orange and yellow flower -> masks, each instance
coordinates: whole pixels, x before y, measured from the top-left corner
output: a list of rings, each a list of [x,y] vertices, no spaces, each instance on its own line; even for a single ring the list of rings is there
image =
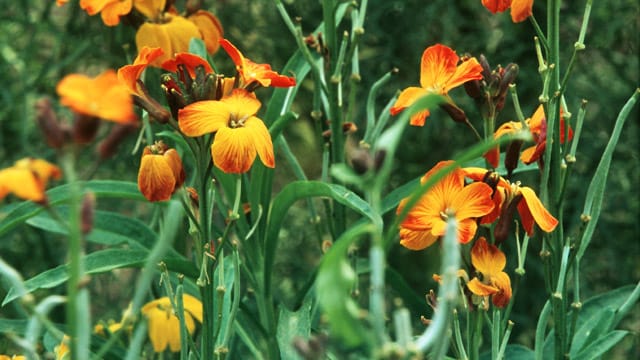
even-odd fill
[[[150,201],[165,201],[170,199],[172,194],[184,183],[185,175],[181,159],[179,155],[175,149],[169,149],[163,142],[156,142],[154,145],[148,146],[143,150],[138,176],[138,187],[142,194]]]
[[[0,355],[0,360],[26,360],[26,357],[22,355],[15,355],[11,356],[5,355]]]
[[[544,153],[546,148],[547,129],[547,125],[543,106],[541,104],[531,117],[525,120],[525,122],[529,129],[536,144],[522,151],[520,159],[524,164],[530,164],[540,159]],[[496,139],[504,135],[517,132],[522,129],[522,123],[518,122],[508,122],[500,126],[496,131],[494,135]],[[569,140],[573,139],[573,131],[571,127],[565,128],[565,122],[561,111],[560,122],[560,143],[565,143],[565,132]]]
[[[142,74],[149,65],[164,54],[163,49],[157,47],[153,48],[145,46],[140,51],[134,60],[133,64],[125,65],[118,69],[117,74],[118,80],[126,86],[131,94],[144,98],[147,97],[143,88],[140,86],[139,81]]]
[[[60,169],[56,166],[42,159],[28,158],[24,158],[15,162],[14,166],[0,170],[0,201],[8,194],[11,193],[20,198],[37,202],[42,202],[46,201],[45,189],[47,184],[50,179],[60,179],[62,174]]]
[[[137,118],[133,110],[133,100],[126,85],[120,83],[114,70],[108,69],[93,79],[83,74],[71,74],[64,77],[57,85],[56,90],[60,98],[61,104],[69,107],[75,112],[92,117],[95,117],[119,123],[130,123],[135,122]]]
[[[275,164],[273,146],[270,134],[262,120],[255,116],[261,105],[253,94],[243,89],[234,89],[230,95],[224,97],[220,100],[211,100],[199,101],[186,106],[178,112],[179,127],[185,135],[194,137],[215,132],[215,138],[211,147],[212,158],[215,165],[226,173],[243,173],[248,171],[252,165],[257,155],[265,166],[273,168]]]
[[[482,0],[483,6],[493,13],[503,12],[510,8],[511,10],[511,18],[514,23],[521,22],[525,20],[532,15],[533,0]]]
[[[254,82],[264,87],[288,87],[295,86],[296,83],[295,78],[281,75],[271,69],[270,64],[258,64],[244,57],[242,53],[230,42],[226,39],[220,40],[220,44],[232,59],[235,65],[241,80],[240,87],[246,88],[254,83]]]
[[[506,258],[504,253],[494,245],[487,243],[484,237],[480,237],[475,243],[471,251],[471,262],[478,275],[470,280],[467,284],[467,288],[474,294],[479,296],[486,297],[491,296],[494,305],[501,308],[508,304],[512,295],[511,283],[508,274],[503,271],[506,265]]]
[[[503,213],[502,209],[509,209],[511,205],[516,206],[518,212],[523,226],[528,235],[532,237],[535,223],[545,232],[552,232],[558,224],[558,220],[550,214],[536,194],[534,190],[529,187],[523,186],[519,182],[511,183],[507,180],[501,177],[496,175],[496,190],[494,194],[495,210],[486,217],[481,220],[482,224],[492,222]],[[467,167],[463,169],[464,175],[465,176],[477,182],[483,181],[487,174],[487,170],[482,168]]]
[[[141,310],[142,314],[148,319],[148,334],[155,352],[164,352],[168,346],[171,352],[177,352],[181,350],[180,333],[180,324],[174,310],[168,297],[162,297],[162,298],[154,300],[144,305]],[[195,323],[194,319],[202,323],[203,316],[202,303],[196,298],[190,295],[183,295],[184,318],[186,327],[190,335],[194,333],[195,329]]]
[[[118,25],[120,21],[120,17],[129,14],[132,9],[133,0],[80,0],[80,7],[92,16],[100,13],[104,24],[108,26],[114,26]]]
[[[421,250],[433,244],[437,239],[445,234],[447,216],[454,215],[458,224],[458,238],[461,243],[467,243],[473,239],[477,229],[476,219],[490,213],[494,207],[494,203],[491,197],[492,193],[491,187],[483,183],[475,183],[465,186],[464,179],[464,173],[460,168],[456,168],[439,181],[421,197],[400,225],[400,244],[412,250]],[[450,165],[453,161],[441,161],[424,175],[421,179],[422,185],[432,176],[443,168]],[[399,205],[396,213],[402,212],[409,198],[404,198]]]
[[[482,80],[482,67],[474,56],[459,64],[460,59],[453,49],[441,44],[437,44],[427,48],[423,53],[421,60],[420,87],[409,87],[403,90],[393,106],[390,110],[392,115],[396,115],[422,97],[429,94],[437,94],[446,96],[450,90],[461,85],[470,80]],[[423,110],[413,115],[410,121],[411,125],[422,126],[430,113],[429,110]]]
[[[191,38],[202,39],[209,53],[215,53],[219,47],[219,40],[223,35],[223,30],[218,20],[213,14],[200,10],[186,18],[178,14],[174,7],[165,12],[166,0],[137,0],[134,4],[135,9],[145,16],[147,20],[144,24],[140,26],[136,34],[136,44],[139,51],[146,46],[151,47],[159,47],[164,50],[164,54],[152,62],[152,66],[159,66],[165,61],[171,58],[177,53],[188,52]]]

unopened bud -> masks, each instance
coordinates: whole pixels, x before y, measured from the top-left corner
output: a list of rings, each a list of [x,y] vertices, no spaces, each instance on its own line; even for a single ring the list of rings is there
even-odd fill
[[[482,75],[485,81],[488,82],[490,81],[492,71],[487,59],[484,55],[485,54],[481,54],[478,59],[479,62],[482,68]]]
[[[468,96],[477,101],[482,99],[483,95],[481,87],[481,82],[478,80],[470,80],[472,81],[468,81],[463,84],[465,90]]]
[[[500,217],[495,227],[494,232],[495,244],[496,246],[500,244],[508,238],[513,220],[514,215],[517,210],[517,204],[522,200],[522,195],[517,195],[511,200],[507,206],[503,205],[501,212]]]
[[[98,118],[96,117],[86,115],[77,113],[75,117],[75,120],[72,132],[73,132],[73,139],[76,144],[86,144],[92,141],[95,137],[97,133],[100,123]]]
[[[47,145],[56,149],[62,147],[70,138],[69,129],[65,129],[59,122],[55,113],[52,108],[50,99],[46,98],[43,98],[36,101],[35,108],[36,106],[36,116],[37,122],[45,138]]]
[[[352,168],[360,175],[367,173],[371,168],[373,164],[373,160],[368,150],[361,148],[356,148],[349,152],[349,156],[351,163]]]
[[[523,141],[519,140],[513,140],[508,146],[505,156],[505,167],[508,172],[508,178],[512,175],[513,170],[517,167],[519,159],[520,150],[523,143]]]
[[[440,107],[448,113],[452,120],[456,122],[462,123],[466,123],[469,121],[468,120],[464,111],[455,105],[451,103],[445,103],[440,105]]]
[[[150,96],[141,97],[137,96],[134,96],[134,103],[140,107],[147,111],[151,118],[155,119],[158,123],[165,124],[168,122],[171,117],[171,113],[158,102]]]

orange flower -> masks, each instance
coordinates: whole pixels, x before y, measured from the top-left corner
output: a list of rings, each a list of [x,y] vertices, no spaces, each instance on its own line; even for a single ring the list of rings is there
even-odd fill
[[[484,237],[480,237],[474,245],[471,251],[471,261],[476,270],[477,276],[470,280],[467,284],[468,289],[474,294],[479,296],[486,297],[491,296],[494,305],[501,308],[508,304],[512,295],[511,283],[508,274],[503,271],[506,265],[506,259],[505,254],[498,249],[495,245],[488,244]]]
[[[135,9],[145,16],[147,20],[138,30],[136,34],[136,45],[139,50],[145,47],[161,47],[165,53],[150,64],[154,66],[159,66],[165,61],[173,57],[175,53],[188,52],[189,48],[189,43],[192,38],[202,39],[205,43],[208,53],[214,53],[218,48],[218,41],[223,35],[222,28],[218,20],[214,15],[202,10],[196,12],[188,18],[179,15],[173,8],[165,13],[166,0],[137,0],[134,4]]]
[[[271,69],[271,66],[267,64],[258,64],[244,57],[240,51],[230,42],[226,39],[220,40],[220,44],[232,59],[241,78],[241,87],[254,86],[251,84],[255,82],[264,87],[272,86],[273,87],[288,87],[295,86],[296,82],[294,78],[281,75]]]
[[[535,145],[522,151],[520,158],[524,164],[530,164],[540,159],[540,157],[544,154],[546,147],[546,143],[547,125],[543,107],[541,104],[534,113],[531,118],[525,120],[526,123],[532,135]],[[496,131],[494,135],[495,138],[511,133],[517,132],[522,129],[522,124],[519,122],[509,122],[500,126]],[[565,133],[567,129],[565,127],[565,122],[561,111],[560,122],[560,143],[565,143]],[[573,130],[569,126],[568,133],[568,138],[570,141],[573,137]]]
[[[45,189],[49,179],[60,179],[61,175],[61,170],[56,166],[42,159],[28,158],[24,158],[15,162],[14,166],[0,170],[0,201],[9,193],[11,193],[20,198],[37,202],[45,202],[46,198]]]
[[[168,60],[162,63],[161,66],[164,70],[174,72],[178,71],[178,65],[184,65],[192,78],[195,78],[196,75],[195,70],[198,66],[202,66],[207,74],[214,72],[211,66],[208,61],[197,55],[189,53],[177,53],[174,58]]]
[[[559,221],[548,212],[536,194],[534,190],[529,187],[521,186],[520,182],[512,183],[496,174],[495,176],[496,190],[494,195],[494,199],[497,208],[502,210],[492,212],[489,217],[482,219],[481,223],[490,223],[503,214],[502,209],[507,209],[513,203],[519,213],[523,227],[529,236],[533,236],[534,223],[538,225],[544,232],[550,232],[554,230]],[[469,178],[475,181],[480,182],[484,180],[487,174],[487,170],[482,168],[470,168],[463,168],[464,175]]]
[[[420,198],[400,225],[400,244],[412,250],[421,250],[431,245],[441,236],[445,235],[446,222],[448,214],[454,214],[458,224],[458,238],[461,243],[468,243],[475,235],[477,228],[476,219],[491,212],[495,205],[491,197],[492,189],[485,183],[475,183],[465,186],[464,181],[464,174],[461,169],[457,168],[444,177]],[[450,165],[453,161],[441,161],[424,175],[421,179],[422,185],[435,173],[444,167]],[[396,213],[402,212],[408,199],[404,198],[399,205]]]
[[[165,201],[170,199],[172,194],[184,183],[185,175],[180,157],[175,149],[170,149],[160,141],[152,145],[144,148],[138,175],[138,187],[142,194],[150,201]]]
[[[527,18],[532,15],[533,0],[482,0],[482,4],[490,11],[493,13],[502,12],[511,7],[511,13],[512,21],[515,23],[524,21]]]
[[[458,65],[460,59],[452,49],[446,46],[438,44],[426,48],[422,55],[421,64],[420,83],[421,87],[408,87],[402,91],[394,105],[390,110],[392,115],[396,115],[422,97],[433,93],[443,95],[447,95],[450,90],[461,85],[470,80],[482,80],[482,67],[478,62],[476,58],[472,57]],[[430,115],[429,110],[425,110],[413,115],[410,121],[411,125],[423,126],[426,118]]]
[[[74,111],[78,113],[120,123],[130,123],[136,121],[136,116],[133,110],[133,102],[129,90],[126,86],[119,82],[115,71],[109,69],[104,72],[95,78],[90,78],[81,74],[70,74],[63,78],[58,84],[56,90],[61,99],[60,100],[61,104],[69,107]]]
[[[179,110],[178,116],[180,129],[185,135],[194,137],[216,132],[215,138],[211,147],[212,158],[215,165],[227,173],[243,173],[248,171],[253,163],[257,154],[265,166],[273,168],[275,163],[272,141],[268,130],[262,120],[255,116],[261,105],[253,94],[243,89],[234,89],[230,95],[224,97],[220,100],[208,100],[195,102]]]
[[[153,62],[164,53],[163,49],[158,47],[152,48],[146,46],[142,48],[132,64],[123,66],[117,70],[117,74],[118,80],[122,83],[127,86],[131,94],[145,98],[146,96],[145,91],[143,90],[138,82],[142,74],[149,64]]]
[[[133,0],[80,0],[80,7],[92,16],[100,12],[104,24],[108,26],[114,26],[118,25],[120,21],[120,17],[129,14],[132,8]]]
[[[56,4],[59,8],[60,7],[66,4],[69,0],[56,0]]]

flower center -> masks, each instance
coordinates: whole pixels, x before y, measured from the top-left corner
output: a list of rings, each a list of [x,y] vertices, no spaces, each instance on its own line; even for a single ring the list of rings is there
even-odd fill
[[[239,114],[233,113],[230,116],[228,125],[231,129],[232,128],[244,127],[245,123],[245,122],[249,117],[248,115],[244,115],[240,116]]]

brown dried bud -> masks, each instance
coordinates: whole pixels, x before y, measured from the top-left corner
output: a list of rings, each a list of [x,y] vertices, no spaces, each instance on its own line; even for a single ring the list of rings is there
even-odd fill
[[[468,96],[475,100],[480,100],[483,98],[483,94],[481,86],[481,82],[478,80],[472,80],[464,83],[463,86]]]
[[[519,159],[520,152],[521,146],[522,148],[523,141],[519,140],[516,140],[511,142],[508,146],[506,151],[504,163],[508,173],[507,177],[511,177],[513,170],[517,168]]]
[[[97,147],[97,151],[101,159],[107,159],[113,156],[116,152],[118,147],[127,136],[135,131],[137,127],[135,125],[123,124],[115,124],[111,129],[110,133],[99,143]]]
[[[43,98],[36,101],[35,108],[36,106],[36,120],[45,138],[47,145],[56,149],[61,147],[70,139],[69,129],[64,127],[58,120],[56,115],[52,108],[50,99],[46,98]]]
[[[386,150],[382,149],[375,151],[373,164],[374,166],[374,170],[377,171],[381,168],[384,163],[384,161],[386,157]]]
[[[507,206],[503,205],[501,211],[500,217],[494,229],[495,246],[499,245],[508,238],[511,226],[513,222],[514,215],[517,210],[517,204],[522,200],[522,195],[517,195],[511,200]]]
[[[76,113],[75,120],[72,132],[73,132],[73,141],[77,144],[86,144],[92,141],[95,137],[97,133],[100,123],[99,119],[96,117],[86,115],[78,113]]]
[[[93,229],[94,218],[96,199],[94,192],[87,192],[84,197],[82,201],[81,208],[81,229],[82,233],[86,235]]]
[[[371,168],[373,164],[373,160],[368,150],[361,148],[356,148],[349,152],[349,156],[352,168],[359,174],[362,175],[368,172]]]
[[[452,119],[456,122],[462,123],[466,123],[469,121],[468,120],[464,111],[455,105],[451,103],[445,103],[440,105],[441,108],[447,112]]]
[[[167,109],[154,99],[149,96],[142,97],[134,96],[134,103],[148,112],[150,116],[158,122],[158,123],[165,124],[168,122],[171,117],[171,113]]]
[[[489,82],[492,72],[491,68],[484,54],[481,54],[478,59],[479,62],[482,68],[482,73],[483,77],[486,82]]]

